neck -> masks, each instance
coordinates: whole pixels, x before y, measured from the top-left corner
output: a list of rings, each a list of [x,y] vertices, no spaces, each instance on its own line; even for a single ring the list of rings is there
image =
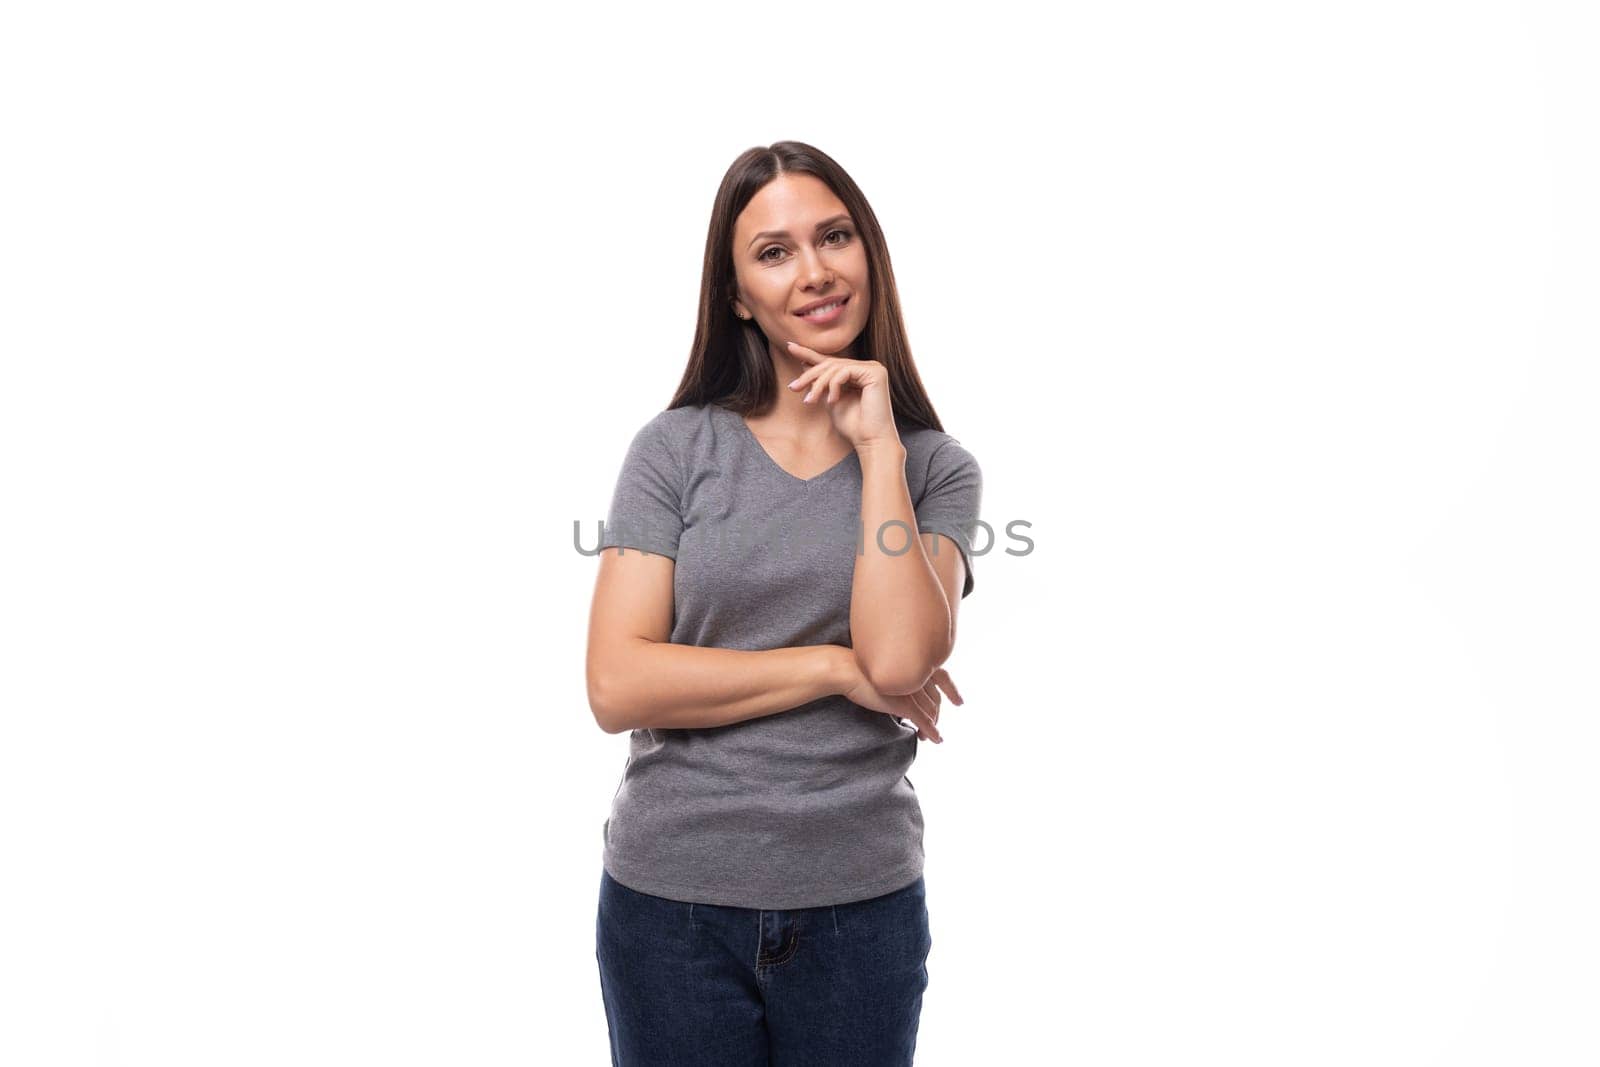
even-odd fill
[[[814,365],[774,348],[771,353],[777,381],[775,402],[768,411],[753,421],[758,425],[784,436],[805,440],[824,441],[838,436],[821,392],[808,403],[803,402],[809,388],[789,389],[788,384]]]

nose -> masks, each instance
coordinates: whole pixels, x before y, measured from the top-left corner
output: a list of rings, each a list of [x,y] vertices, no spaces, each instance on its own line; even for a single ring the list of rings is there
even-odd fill
[[[819,254],[814,250],[808,250],[804,255],[802,262],[801,279],[803,286],[808,289],[823,289],[832,281],[834,276],[833,272],[822,260]]]

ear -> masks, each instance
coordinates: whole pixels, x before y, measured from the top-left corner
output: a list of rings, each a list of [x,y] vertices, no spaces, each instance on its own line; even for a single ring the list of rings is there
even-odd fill
[[[735,297],[731,302],[735,315],[740,319],[748,321],[751,317],[747,308]]]

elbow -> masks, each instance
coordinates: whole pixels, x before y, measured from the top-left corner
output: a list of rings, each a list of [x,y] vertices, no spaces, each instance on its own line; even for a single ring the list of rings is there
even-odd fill
[[[591,677],[588,687],[588,702],[596,723],[602,731],[608,734],[619,734],[629,731],[632,727],[625,712],[614,699],[609,689]]]
[[[928,651],[921,656],[901,655],[890,657],[859,656],[862,672],[873,687],[880,693],[886,695],[906,695],[920,690],[927,684],[933,673],[948,658],[949,648],[947,643],[940,648]]]
[[[608,734],[615,734],[619,732],[616,725],[616,718],[608,706],[600,702],[591,691],[589,699],[589,706],[596,723],[602,731]]]
[[[650,691],[640,679],[640,669],[633,653],[644,639],[636,639],[623,646],[604,649],[592,648],[587,660],[586,675],[588,701],[597,725],[607,734],[620,734],[648,727],[652,719]]]
[[[884,695],[905,695],[918,691],[926,684],[936,665],[903,659],[898,661],[862,663],[862,672],[875,690]]]

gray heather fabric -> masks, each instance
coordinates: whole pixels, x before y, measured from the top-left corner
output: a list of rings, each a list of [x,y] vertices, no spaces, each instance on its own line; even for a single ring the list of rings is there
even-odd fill
[[[616,880],[641,892],[683,901],[773,910],[847,903],[902,889],[923,873],[922,813],[907,773],[919,745],[914,726],[834,695],[774,714],[714,728],[633,730],[624,774],[603,829],[605,868]],[[860,525],[861,465],[856,453],[808,481],[779,468],[736,413],[713,404],[664,410],[638,430],[616,483],[600,546],[639,549],[675,558],[673,643],[750,650],[831,643],[850,646],[849,605]],[[971,540],[979,514],[982,474],[974,457],[949,435],[900,423],[908,486],[920,531],[945,534],[968,560],[963,598],[972,591]],[[906,531],[891,526],[882,537],[891,552],[906,544]]]

